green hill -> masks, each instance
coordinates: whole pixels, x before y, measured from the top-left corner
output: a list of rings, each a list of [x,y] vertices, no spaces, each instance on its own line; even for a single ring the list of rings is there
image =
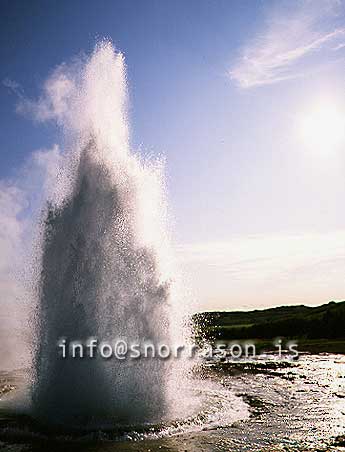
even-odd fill
[[[345,302],[332,302],[315,307],[310,307],[302,305],[294,306],[284,306],[261,310],[245,311],[203,312],[193,316],[196,338],[210,340],[210,339],[221,340],[257,339],[264,340],[279,337],[290,339],[298,339],[305,343],[309,342],[319,343],[321,338],[324,342],[337,341],[345,338]],[[328,351],[321,347],[322,351]]]

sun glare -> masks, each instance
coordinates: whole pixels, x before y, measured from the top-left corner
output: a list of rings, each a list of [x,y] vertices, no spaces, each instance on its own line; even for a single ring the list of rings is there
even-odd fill
[[[340,147],[345,141],[345,114],[334,106],[330,105],[320,105],[312,111],[305,113],[302,117],[300,123],[301,134],[304,141],[307,146],[326,153]]]

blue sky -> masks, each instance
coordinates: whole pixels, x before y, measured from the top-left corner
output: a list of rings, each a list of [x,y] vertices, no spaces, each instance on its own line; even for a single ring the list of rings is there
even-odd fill
[[[56,66],[84,52],[90,52],[99,38],[110,38],[126,58],[129,88],[131,140],[133,149],[166,156],[170,207],[175,219],[174,236],[177,252],[201,308],[242,308],[288,303],[316,303],[345,297],[345,285],[341,274],[345,264],[345,213],[341,207],[345,192],[343,137],[333,144],[332,137],[340,131],[330,128],[328,119],[334,112],[340,123],[345,111],[344,87],[345,30],[344,3],[339,0],[271,1],[190,0],[186,1],[43,2],[3,1],[1,18],[0,73],[1,156],[0,177],[5,180],[13,175],[33,151],[51,147],[60,140],[58,129],[51,124],[35,124],[15,111],[21,96],[37,98],[46,79]],[[315,131],[306,138],[304,122],[310,118]],[[313,119],[321,111],[321,123]],[[322,112],[330,112],[324,119]]]

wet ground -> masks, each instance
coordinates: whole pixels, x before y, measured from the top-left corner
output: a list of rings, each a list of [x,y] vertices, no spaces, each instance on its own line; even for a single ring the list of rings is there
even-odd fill
[[[3,409],[0,400],[0,449],[4,451],[88,451],[93,452],[128,451],[203,451],[207,452],[220,451],[249,452],[345,451],[345,355],[305,355],[297,361],[269,359],[246,362],[210,362],[198,367],[195,372],[194,397],[204,397],[207,402],[202,413],[180,422],[141,431],[134,430],[121,435],[98,432],[80,436],[42,431],[27,417],[20,417]],[[0,377],[0,394],[3,402],[19,390],[24,376],[19,372],[1,372]]]

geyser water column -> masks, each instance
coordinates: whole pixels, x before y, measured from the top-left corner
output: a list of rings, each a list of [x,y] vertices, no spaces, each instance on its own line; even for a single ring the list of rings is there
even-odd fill
[[[72,145],[70,151],[65,154],[54,196],[50,199],[41,228],[39,255],[40,270],[37,285],[37,303],[35,316],[34,379],[32,395],[34,416],[43,422],[71,427],[99,427],[111,423],[133,424],[159,421],[168,413],[167,380],[171,372],[169,361],[159,359],[105,360],[99,357],[92,359],[64,359],[59,356],[57,343],[60,338],[83,341],[91,337],[110,342],[119,337],[130,343],[142,343],[169,344],[179,323],[174,316],[169,274],[168,237],[165,223],[166,211],[160,164],[143,162],[129,152],[126,111],[126,87],[123,57],[115,52],[110,42],[103,42],[97,46],[91,57],[70,67],[64,66],[58,68],[46,84],[45,95],[38,102],[39,110],[59,122]]]

